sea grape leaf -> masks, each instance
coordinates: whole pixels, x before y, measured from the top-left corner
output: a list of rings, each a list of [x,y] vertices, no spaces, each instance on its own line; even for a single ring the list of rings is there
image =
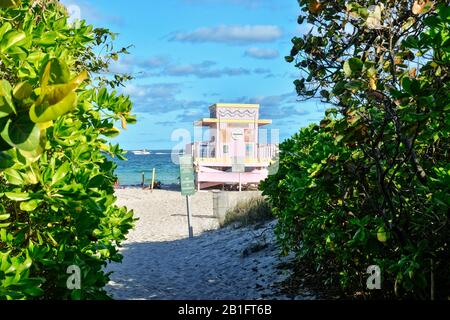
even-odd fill
[[[114,127],[105,129],[100,133],[103,133],[101,134],[107,137],[113,138],[119,135],[120,134],[120,130],[118,128]]]
[[[51,105],[46,104],[34,105],[30,108],[30,117],[33,122],[38,123],[45,123],[56,119],[70,111],[76,106],[77,99],[77,95],[75,92],[71,92],[64,98],[60,101],[55,104]]]
[[[0,39],[2,39],[5,34],[12,29],[12,25],[8,22],[6,22],[2,24],[0,28]]]
[[[30,97],[33,91],[33,88],[30,83],[26,82],[22,82],[16,85],[13,91],[13,95],[15,99],[20,100],[24,100]]]
[[[38,44],[44,46],[49,46],[55,43],[55,42],[58,37],[58,33],[54,31],[50,31],[45,33],[37,40],[37,42]]]
[[[67,65],[64,61],[54,58],[49,60],[41,71],[40,78],[40,82],[42,87],[46,87],[47,85],[62,84],[69,82],[70,78],[70,72]]]
[[[36,149],[39,145],[40,139],[40,131],[37,125],[30,120],[28,113],[25,112],[20,114],[16,117],[9,119],[5,127],[1,133],[1,137],[10,145],[24,151],[32,151]]]
[[[40,129],[40,124],[37,124],[37,125],[41,132],[41,136],[40,139],[39,144],[35,150],[29,151],[19,150],[19,154],[26,158],[28,160],[33,162],[38,160],[44,151],[47,142],[46,133],[41,127]]]
[[[14,105],[12,101],[12,88],[8,81],[4,80],[0,80],[0,118],[6,117],[10,115],[11,113],[15,111],[15,109]]]
[[[26,35],[23,31],[9,30],[4,36],[1,42],[0,43],[0,51],[3,52],[7,51],[10,48],[14,46],[18,46],[25,43],[26,39]]]
[[[24,182],[24,180],[20,172],[16,170],[12,169],[8,169],[3,172],[4,177],[9,184],[16,185],[22,185]]]
[[[350,77],[354,75],[356,75],[362,71],[363,67],[363,62],[358,58],[351,58],[347,60],[346,60],[343,67],[345,75],[348,77]]]
[[[0,152],[0,170],[9,168],[13,166],[14,165],[14,161],[10,155],[5,152]],[[1,137],[0,140],[2,140]]]
[[[30,109],[30,117],[34,123],[40,123],[52,121],[72,110],[76,106],[77,100],[77,95],[75,91],[83,81],[88,78],[88,73],[84,71],[68,83],[52,85],[48,86],[44,84],[49,82],[48,77],[45,71],[43,77],[43,86],[41,89],[41,96]]]
[[[387,241],[388,239],[388,234],[384,227],[382,225],[377,231],[377,237],[378,241],[382,242],[383,243]]]
[[[20,209],[23,211],[31,212],[35,210],[38,206],[40,203],[40,201],[36,199],[35,199],[24,202],[21,202],[20,205]]]
[[[71,171],[70,164],[69,162],[65,162],[58,168],[52,177],[52,184],[55,184],[59,182],[64,179],[65,176]]]
[[[30,199],[30,195],[27,193],[23,193],[9,192],[5,192],[5,196],[9,199],[15,201],[25,201]]]
[[[4,8],[15,7],[19,4],[20,4],[20,0],[0,0],[0,8]]]

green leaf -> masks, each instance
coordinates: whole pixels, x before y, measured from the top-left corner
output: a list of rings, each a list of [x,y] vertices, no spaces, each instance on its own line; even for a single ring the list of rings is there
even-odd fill
[[[22,202],[20,204],[20,209],[23,211],[31,212],[35,210],[38,206],[40,202],[40,201],[35,199],[30,201]]]
[[[61,181],[70,171],[71,170],[69,162],[64,162],[56,171],[54,175],[52,177],[52,184],[55,184]]]
[[[9,168],[13,166],[14,165],[14,161],[10,155],[4,152],[0,152],[0,170]],[[1,137],[0,140],[2,140]]]
[[[349,77],[357,75],[362,72],[363,66],[363,62],[358,58],[351,58],[344,62],[344,72],[347,77]]]
[[[286,62],[291,63],[294,61],[294,57],[290,56],[285,56],[285,58]]]
[[[137,123],[137,119],[135,115],[128,115],[125,117],[127,124],[135,124]]]
[[[118,136],[120,134],[120,130],[114,127],[112,128],[105,129],[101,132],[104,136],[112,138]]]
[[[0,43],[0,50],[1,52],[5,52],[10,48],[14,46],[18,46],[25,43],[26,39],[26,35],[23,31],[9,30],[5,35]]]
[[[346,84],[345,83],[345,88],[351,90],[359,90],[364,85],[362,81],[358,81],[354,80],[356,81],[351,81]]]
[[[44,103],[39,105],[34,104],[30,109],[30,117],[33,122],[38,123],[42,123],[52,121],[57,119],[61,116],[69,112],[75,108],[77,101],[77,95],[75,92],[71,92],[65,97],[60,101],[53,105],[49,105]]]
[[[67,84],[70,80],[70,70],[65,62],[56,58],[54,58],[49,60],[41,70],[40,79],[41,87],[45,87],[49,85],[62,84]]]
[[[32,151],[30,151],[18,150],[20,155],[33,162],[40,158],[44,151],[46,146],[47,139],[45,135],[45,130],[41,130],[41,136],[38,147]]]
[[[0,0],[0,8],[5,8],[16,7],[19,3],[20,5],[20,0]]]
[[[10,145],[0,136],[0,152],[12,150],[10,149],[14,148]],[[2,130],[1,129],[0,127],[0,134]],[[5,118],[3,118],[7,120],[9,119]],[[7,121],[4,122],[7,123]],[[0,121],[1,123],[1,118]],[[4,126],[3,127],[4,129]]]
[[[9,184],[16,185],[22,185],[24,182],[23,178],[21,174],[21,173],[14,169],[8,169],[3,172],[5,178]]]
[[[33,88],[30,83],[26,82],[22,82],[16,85],[13,91],[13,95],[15,99],[20,100],[24,100],[30,97],[33,91]]]
[[[77,95],[75,91],[83,81],[88,78],[88,73],[84,71],[70,82],[66,84],[58,84],[49,86],[43,85],[41,95],[37,102],[30,108],[30,117],[34,123],[40,123],[52,121],[69,112],[76,107],[77,99]],[[46,73],[44,73],[42,80],[44,84],[48,81]]]
[[[407,93],[412,94],[411,89],[411,79],[408,77],[404,77],[403,79],[402,77],[401,83],[402,87]]]
[[[12,25],[8,22],[4,22],[4,24],[3,22],[0,28],[0,39],[2,39],[5,34],[12,29]]]
[[[377,237],[378,241],[379,241],[383,243],[387,241],[388,239],[388,234],[383,226],[381,228],[380,226],[377,232]]]
[[[22,193],[6,192],[5,195],[8,199],[15,201],[25,201],[30,199],[30,195],[27,193]]]
[[[412,79],[406,76],[407,77],[403,77],[401,81],[402,89],[403,87],[404,91],[411,95],[416,96],[414,95],[419,95],[421,90],[421,85],[420,81],[416,79]]]
[[[321,90],[320,93],[321,96],[326,99],[329,99],[330,96],[329,91],[325,90]]]
[[[25,112],[16,117],[9,119],[4,129],[1,133],[1,137],[10,145],[24,151],[32,151],[36,149],[39,145],[40,139],[40,130],[36,124],[31,121],[29,117],[27,112]]]
[[[336,83],[333,89],[333,94],[338,95],[342,94],[343,93],[345,89],[345,84],[347,84],[343,81],[340,81]]]
[[[439,5],[438,3],[436,10],[438,13],[438,14],[442,20],[450,20],[450,6],[443,4],[445,3],[440,3]]]
[[[43,295],[44,293],[43,289],[42,289],[38,287],[27,287],[29,288],[25,288],[24,291],[25,293],[33,297],[38,297]]]
[[[10,214],[0,214],[0,221],[4,221],[9,219],[10,218]]]
[[[44,46],[49,46],[55,43],[55,42],[58,37],[58,33],[54,31],[50,31],[45,33],[37,40],[37,42],[38,44]]]
[[[15,112],[15,108],[13,103],[12,100],[12,88],[8,81],[4,80],[0,80],[0,118],[6,117],[10,115],[13,112]]]

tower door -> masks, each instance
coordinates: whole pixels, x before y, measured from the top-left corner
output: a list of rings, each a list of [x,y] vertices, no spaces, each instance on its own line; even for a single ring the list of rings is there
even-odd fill
[[[231,130],[231,147],[232,145],[231,152],[231,157],[245,158],[246,150],[244,133],[244,129],[242,128],[234,128],[232,129]]]

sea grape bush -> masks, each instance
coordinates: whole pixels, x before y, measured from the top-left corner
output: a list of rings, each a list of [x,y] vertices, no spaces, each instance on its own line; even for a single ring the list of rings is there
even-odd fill
[[[136,121],[131,112],[132,104],[128,97],[119,94],[112,89],[127,80],[127,76],[105,76],[110,61],[127,52],[126,48],[115,52],[112,43],[113,35],[108,29],[95,29],[81,20],[68,25],[67,10],[57,1],[0,1],[0,219],[0,299],[108,299],[104,287],[110,277],[103,269],[108,261],[121,261],[119,246],[134,223],[132,211],[116,206],[113,186],[116,179],[114,172],[115,164],[104,155],[122,158],[122,150],[116,145],[108,144],[106,137],[116,136],[120,131],[113,124],[122,120],[122,126]],[[68,277],[67,268],[76,264],[81,270],[81,290],[68,290],[66,283]],[[106,54],[98,55],[101,47]]]
[[[374,1],[370,0],[348,1],[298,0],[302,11],[298,21],[312,28],[305,36],[293,38],[292,53],[285,59],[300,69],[300,79],[295,81],[298,94],[305,99],[315,98],[332,105],[319,125],[305,128],[281,145],[279,172],[263,183],[262,188],[274,208],[275,215],[279,218],[278,236],[285,252],[296,251],[300,263],[309,262],[331,282],[339,283],[349,294],[364,292],[368,265],[379,265],[382,272],[382,291],[364,293],[373,296],[428,299],[432,297],[446,299],[450,296],[450,227],[449,223],[450,207],[450,92],[449,88],[450,40],[450,7],[446,1]]]

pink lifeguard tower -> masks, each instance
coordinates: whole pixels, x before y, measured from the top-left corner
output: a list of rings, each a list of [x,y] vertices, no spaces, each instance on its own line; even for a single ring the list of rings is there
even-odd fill
[[[195,168],[195,177],[198,190],[211,187],[230,185],[238,185],[241,191],[241,186],[256,185],[268,176],[268,168],[278,151],[278,144],[259,143],[267,137],[260,138],[260,127],[271,124],[271,120],[259,119],[260,104],[241,104],[219,103],[210,107],[210,117],[201,119],[193,123],[196,127],[209,128],[209,142],[195,142],[186,146],[186,155],[192,155]]]

